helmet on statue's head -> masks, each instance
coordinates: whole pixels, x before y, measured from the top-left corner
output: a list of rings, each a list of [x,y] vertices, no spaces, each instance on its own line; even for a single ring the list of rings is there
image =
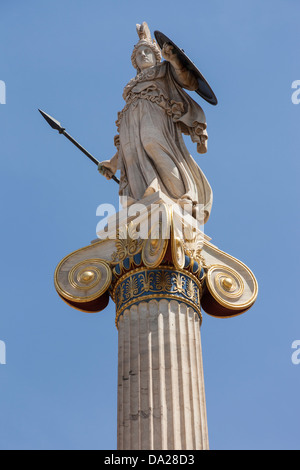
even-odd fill
[[[142,25],[138,24],[136,26],[137,32],[140,40],[134,47],[131,59],[133,67],[140,71],[136,60],[136,56],[139,48],[145,46],[149,47],[152,51],[156,59],[156,63],[161,63],[161,52],[155,40],[151,38],[151,34],[148,26],[146,22],[143,22]]]

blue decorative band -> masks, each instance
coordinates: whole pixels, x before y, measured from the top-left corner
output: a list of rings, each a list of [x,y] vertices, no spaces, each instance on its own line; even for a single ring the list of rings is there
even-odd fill
[[[141,268],[131,271],[123,276],[116,284],[112,293],[112,297],[116,305],[116,325],[119,318],[127,308],[134,304],[135,305],[145,301],[167,299],[182,302],[192,307],[198,314],[201,320],[201,310],[200,306],[201,292],[201,285],[198,279],[190,273],[182,270],[178,270],[173,267],[159,266],[157,269]]]

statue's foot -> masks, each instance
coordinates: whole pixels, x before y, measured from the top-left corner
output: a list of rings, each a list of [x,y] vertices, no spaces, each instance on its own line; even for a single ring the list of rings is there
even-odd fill
[[[155,193],[156,192],[154,188],[150,186],[151,187],[148,187],[144,193],[143,197],[141,198],[143,199]]]
[[[201,204],[194,204],[193,207],[192,212],[192,216],[202,225],[204,225],[208,219],[209,218],[209,214],[204,208]]]
[[[185,211],[191,214],[192,214],[193,204],[192,200],[184,195],[179,199],[177,200],[177,204],[181,206]]]

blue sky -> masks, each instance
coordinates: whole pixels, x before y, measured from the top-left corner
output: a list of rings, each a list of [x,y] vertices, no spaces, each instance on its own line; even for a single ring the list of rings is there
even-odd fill
[[[88,315],[72,309],[59,299],[53,286],[53,272],[61,258],[95,239],[97,205],[104,203],[118,204],[117,185],[99,176],[95,166],[65,139],[50,129],[38,113],[38,107],[57,118],[75,138],[101,161],[114,155],[115,120],[123,105],[122,90],[134,73],[130,60],[133,45],[138,41],[134,24],[147,21],[152,32],[157,29],[163,32],[188,53],[210,83],[219,100],[215,108],[194,95],[206,113],[209,137],[208,154],[197,157],[195,145],[187,145],[206,175],[214,191],[214,203],[211,217],[205,228],[213,243],[248,265],[256,275],[259,285],[259,296],[253,308],[242,316],[225,320],[216,319],[204,314],[202,336],[210,445],[212,449],[299,449],[299,410],[300,365],[291,363],[292,342],[300,339],[298,295],[299,287],[299,196],[300,106],[292,103],[292,81],[300,80],[299,59],[299,23],[300,5],[297,0],[266,0],[162,1],[53,0],[49,2],[12,0],[0,0],[0,79],[6,83],[6,105],[0,105],[1,193],[1,283],[0,340],[6,343],[7,365],[0,365],[0,449],[116,449],[117,333],[114,323],[114,303],[110,303],[104,312]]]

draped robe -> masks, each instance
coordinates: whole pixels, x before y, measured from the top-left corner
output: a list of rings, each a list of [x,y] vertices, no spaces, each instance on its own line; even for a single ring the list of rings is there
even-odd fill
[[[202,109],[181,87],[191,89],[189,83],[181,83],[170,63],[165,61],[140,73],[127,84],[123,94],[126,104],[122,111],[118,113],[117,125],[119,134],[115,138],[115,143],[118,149],[115,162],[111,162],[114,172],[118,168],[121,172],[119,195],[135,201],[140,200],[151,191],[156,191],[160,190],[176,202],[187,199],[196,204],[203,204],[206,222],[210,214],[212,202],[212,190],[205,176],[187,149],[183,139],[182,133],[190,135],[192,141],[197,143],[197,149],[199,153],[205,153],[207,136],[205,115]]]

